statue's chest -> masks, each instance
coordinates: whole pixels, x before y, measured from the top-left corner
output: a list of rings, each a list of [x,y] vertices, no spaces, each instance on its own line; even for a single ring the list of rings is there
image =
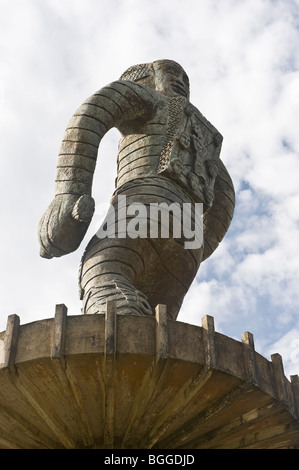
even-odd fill
[[[214,194],[214,184],[218,171],[218,161],[221,149],[222,137],[215,127],[184,97],[176,96],[170,98],[166,98],[158,104],[154,116],[132,133],[128,133],[122,137],[119,144],[118,165],[119,179],[123,178],[123,174],[130,170],[129,178],[152,176],[157,173],[174,180],[182,187],[198,202],[203,202],[206,208],[212,205]]]
[[[164,144],[161,151],[157,171],[177,181],[188,190],[196,200],[203,202],[207,208],[212,205],[214,193],[214,184],[218,171],[218,161],[221,149],[222,137],[215,127],[192,105],[182,97],[174,97],[169,99],[168,104],[168,117],[166,125]]]

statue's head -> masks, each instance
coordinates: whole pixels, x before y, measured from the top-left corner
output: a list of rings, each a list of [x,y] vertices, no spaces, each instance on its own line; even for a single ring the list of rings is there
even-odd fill
[[[190,92],[189,83],[189,79],[183,68],[175,61],[164,59],[166,60],[158,60],[152,63],[139,64],[131,67],[124,72],[120,78],[122,80],[127,80],[140,83],[148,86],[168,96],[178,95],[183,96],[189,99]]]

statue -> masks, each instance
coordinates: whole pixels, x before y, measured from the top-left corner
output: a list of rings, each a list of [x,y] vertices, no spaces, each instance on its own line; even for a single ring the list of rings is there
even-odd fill
[[[185,296],[199,268],[201,262],[210,256],[223,238],[230,224],[234,209],[234,191],[232,181],[220,157],[222,136],[189,100],[189,79],[182,67],[172,60],[159,60],[152,63],[141,64],[131,67],[116,81],[96,92],[81,105],[71,119],[64,135],[58,159],[55,197],[40,221],[39,236],[42,257],[49,258],[62,256],[77,249],[86,233],[94,212],[95,203],[91,195],[92,183],[96,163],[98,147],[102,138],[113,126],[121,132],[121,138],[119,143],[116,188],[111,200],[113,229],[110,236],[100,237],[96,233],[89,243],[82,258],[79,276],[80,294],[83,301],[83,314],[104,313],[107,300],[116,300],[118,314],[152,315],[156,304],[166,304],[169,318],[176,319]],[[173,230],[167,238],[160,236],[141,236],[130,236],[120,230],[123,225],[120,214],[125,214],[132,221],[133,214],[128,208],[156,206],[162,202],[189,207],[200,203],[203,208],[203,244],[190,248],[185,247],[186,235],[174,237]],[[101,230],[108,232],[109,216]],[[193,208],[192,221],[196,224]]]

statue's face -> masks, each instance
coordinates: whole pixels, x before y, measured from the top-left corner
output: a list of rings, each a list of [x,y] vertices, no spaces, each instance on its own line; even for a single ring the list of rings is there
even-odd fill
[[[187,75],[181,66],[175,62],[168,60],[154,62],[155,74],[155,86],[156,90],[166,95],[171,96],[177,95],[182,96],[189,99],[190,90],[189,89],[189,80]]]

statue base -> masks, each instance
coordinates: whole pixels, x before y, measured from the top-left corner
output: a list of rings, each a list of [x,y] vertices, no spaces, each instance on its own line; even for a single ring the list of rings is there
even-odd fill
[[[299,448],[299,376],[292,376],[290,381],[285,377],[280,354],[273,354],[270,361],[255,352],[253,338],[250,333],[244,333],[240,342],[214,331],[213,317],[204,316],[201,327],[167,319],[166,306],[158,305],[155,316],[117,315],[114,302],[108,302],[106,314],[67,316],[67,308],[63,305],[56,305],[55,318],[37,321],[20,326],[18,315],[9,315],[6,330],[0,334],[0,397],[1,403],[0,426],[0,448],[5,449],[215,449],[266,449]]]

